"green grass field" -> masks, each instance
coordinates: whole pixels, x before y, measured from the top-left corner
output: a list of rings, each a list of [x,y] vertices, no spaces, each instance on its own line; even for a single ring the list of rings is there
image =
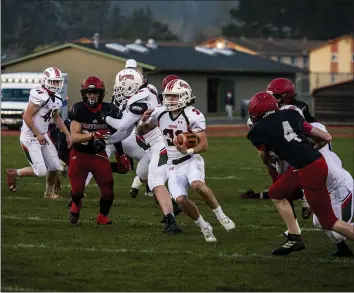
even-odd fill
[[[236,222],[237,228],[234,232],[226,232],[217,221],[214,215],[195,193],[190,195],[200,209],[204,218],[212,224],[218,242],[214,244],[206,243],[203,236],[191,220],[182,214],[177,218],[185,233],[180,236],[167,236],[162,233],[161,214],[153,199],[144,197],[142,190],[136,199],[131,199],[128,193],[134,174],[115,175],[116,198],[110,214],[114,224],[109,227],[97,227],[95,221],[98,211],[99,190],[94,183],[89,186],[81,214],[81,224],[76,226],[68,224],[67,195],[69,188],[67,179],[62,180],[64,200],[43,200],[44,179],[28,178],[19,180],[16,194],[8,191],[4,175],[6,168],[26,166],[27,162],[16,137],[2,137],[2,262],[1,291],[242,291],[354,291],[354,259],[340,259],[329,256],[336,250],[324,233],[313,228],[311,220],[299,219],[307,249],[286,257],[273,257],[270,252],[283,243],[285,239],[276,236],[284,231],[285,227],[270,200],[242,200],[237,195],[249,188],[259,190],[269,187],[270,180],[255,151],[245,138],[209,138],[209,151],[205,154],[207,183],[214,191],[225,213]],[[353,138],[335,138],[334,149],[341,158],[346,169],[353,174]],[[296,203],[298,214],[302,214],[300,204]],[[354,251],[353,242],[347,242]]]

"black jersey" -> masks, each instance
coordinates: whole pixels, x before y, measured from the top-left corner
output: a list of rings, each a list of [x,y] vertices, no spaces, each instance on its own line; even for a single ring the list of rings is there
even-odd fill
[[[102,117],[109,116],[114,118],[118,118],[118,110],[116,106],[110,103],[102,103],[99,110],[93,109],[89,107],[83,102],[78,102],[73,105],[70,110],[69,115],[70,120],[80,122],[82,127],[82,133],[87,133],[102,130],[112,131],[113,129],[106,123]],[[74,143],[72,148],[80,152],[94,154],[95,152],[93,145],[93,140],[82,143]]]
[[[311,114],[309,110],[309,108],[308,104],[302,101],[296,100],[298,99],[293,99],[291,103],[293,105],[299,108],[303,113],[305,120],[309,123],[317,122],[317,121]]]
[[[61,131],[57,125],[55,125],[49,129],[48,134],[57,150],[59,158],[64,162],[67,163],[69,158],[69,153],[68,146],[65,133]],[[64,123],[68,130],[70,131],[70,127],[71,121],[68,119],[64,121]]]
[[[284,160],[297,169],[301,168],[311,163],[321,157],[320,152],[314,149],[308,140],[304,131],[303,124],[304,120],[300,113],[295,110],[288,110],[278,111],[271,115],[256,122],[250,130],[247,136],[254,146],[258,147],[264,145],[267,151],[272,151],[282,160]]]

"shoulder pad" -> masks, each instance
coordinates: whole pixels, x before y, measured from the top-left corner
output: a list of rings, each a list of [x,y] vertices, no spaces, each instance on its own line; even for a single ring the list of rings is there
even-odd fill
[[[302,110],[298,107],[294,105],[286,105],[282,106],[279,110],[293,110],[297,111],[300,115],[301,114],[302,117],[304,117]]]
[[[129,106],[134,103],[138,101],[140,101],[148,98],[150,93],[149,89],[148,88],[144,88],[140,90],[134,95],[130,98],[128,100],[127,105]]]
[[[139,114],[139,115],[144,113],[147,109],[148,111],[148,105],[145,103],[141,103],[135,102],[137,103],[134,103],[128,106],[129,107],[129,111],[134,114]]]
[[[193,106],[189,106],[184,109],[185,114],[189,117],[194,117],[199,118],[204,117],[204,114],[198,109]]]
[[[37,88],[31,89],[30,93],[29,100],[37,106],[42,106],[49,98],[49,96],[47,92],[43,89],[39,87]]]
[[[77,120],[78,112],[79,114],[80,109],[82,106],[81,102],[78,102],[71,106],[71,108],[69,110],[69,115],[68,115],[70,120]]]

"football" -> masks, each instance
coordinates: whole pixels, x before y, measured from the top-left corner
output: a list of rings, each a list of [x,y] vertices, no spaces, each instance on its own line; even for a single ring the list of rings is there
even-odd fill
[[[192,148],[196,146],[199,142],[199,138],[193,133],[185,132],[186,133],[182,133],[177,136],[177,143],[181,145],[182,143],[183,145],[183,138],[186,137],[186,144],[187,148]]]

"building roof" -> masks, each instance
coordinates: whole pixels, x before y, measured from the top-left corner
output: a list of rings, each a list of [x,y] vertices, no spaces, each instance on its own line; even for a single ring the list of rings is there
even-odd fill
[[[306,54],[312,48],[320,45],[327,42],[326,41],[312,40],[301,39],[303,40],[292,39],[256,38],[236,37],[238,38],[228,37],[219,37],[229,41],[253,51],[259,54],[270,55],[293,55]]]
[[[306,72],[297,67],[277,62],[258,56],[248,54],[233,50],[218,52],[215,50],[205,48],[197,51],[195,47],[190,45],[182,46],[175,46],[171,43],[167,44],[157,44],[157,48],[152,48],[147,45],[130,46],[130,49],[127,49],[128,44],[104,44],[100,43],[97,49],[93,43],[69,43],[55,47],[22,57],[2,64],[3,67],[57,51],[69,48],[74,48],[86,51],[117,60],[125,61],[128,59],[135,59],[141,67],[149,70],[162,71],[178,71],[201,72],[230,72],[289,73]]]
[[[354,39],[354,33],[350,34],[346,34],[333,39],[327,41],[312,48],[311,47],[311,52],[321,48],[327,45],[330,45],[339,41],[343,39],[351,38]]]
[[[354,77],[352,77],[352,78],[348,80],[342,81],[336,83],[332,83],[328,85],[317,88],[312,91],[312,95],[315,95],[325,90],[334,88],[347,85],[351,85],[354,84]]]

